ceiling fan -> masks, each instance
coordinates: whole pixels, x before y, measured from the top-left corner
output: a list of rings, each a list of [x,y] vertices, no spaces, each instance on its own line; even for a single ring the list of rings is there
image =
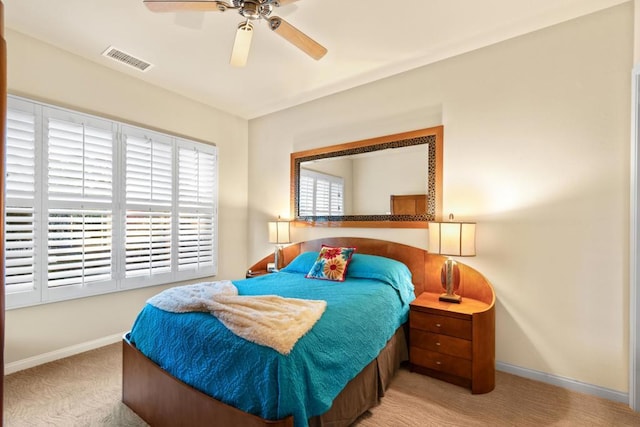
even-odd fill
[[[144,0],[144,4],[153,12],[205,11],[213,11],[224,12],[230,9],[235,10],[246,20],[238,25],[230,62],[232,66],[241,67],[246,66],[253,30],[253,22],[265,19],[271,30],[278,34],[316,60],[320,59],[327,53],[327,49],[296,28],[280,17],[271,15],[275,7],[285,6],[298,0],[231,0],[227,1],[211,0],[187,1]]]

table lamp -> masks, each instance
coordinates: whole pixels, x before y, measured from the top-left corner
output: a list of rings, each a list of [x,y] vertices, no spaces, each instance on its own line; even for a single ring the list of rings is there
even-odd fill
[[[458,222],[454,221],[453,214],[449,214],[449,222],[429,222],[428,228],[429,232],[429,252],[435,253],[449,256],[442,266],[441,275],[441,280],[442,286],[445,292],[440,295],[439,300],[448,302],[461,303],[461,296],[457,294],[460,282],[460,276],[459,269],[456,262],[452,258],[452,256],[475,256],[475,233],[476,223],[470,222]]]
[[[278,220],[268,222],[269,242],[276,245],[274,257],[275,271],[278,271],[282,266],[283,258],[282,253],[283,249],[282,245],[290,243],[290,221],[286,220],[282,220],[279,215]]]

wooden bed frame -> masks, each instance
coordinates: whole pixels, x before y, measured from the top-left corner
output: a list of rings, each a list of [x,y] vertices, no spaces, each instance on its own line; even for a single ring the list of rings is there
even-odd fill
[[[122,401],[148,423],[153,426],[205,426],[290,427],[294,425],[292,416],[276,421],[266,420],[223,403],[191,387],[171,376],[137,350],[125,337],[123,341],[123,390]],[[285,266],[302,252],[319,250],[323,244],[334,246],[349,246],[358,248],[356,253],[378,255],[398,260],[406,264],[412,273],[416,296],[424,292],[441,292],[440,277],[440,270],[445,258],[439,255],[430,254],[426,250],[397,243],[375,239],[361,238],[335,237],[302,242],[284,248],[283,254]],[[495,295],[489,282],[477,271],[459,262],[461,282],[459,293],[463,296],[486,302],[490,307],[492,317],[495,301]],[[266,270],[267,263],[273,262],[275,255],[271,254],[249,268],[253,271]]]

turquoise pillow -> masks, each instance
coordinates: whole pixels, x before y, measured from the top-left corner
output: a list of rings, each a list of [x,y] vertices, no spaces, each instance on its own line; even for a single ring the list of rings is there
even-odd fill
[[[293,273],[303,273],[305,274],[309,272],[318,257],[319,252],[310,251],[312,252],[304,252],[300,254],[285,267],[279,271]]]
[[[354,254],[350,263],[347,278],[353,278],[376,279],[389,284],[396,289],[397,289],[404,303],[407,304],[415,298],[414,289],[411,272],[405,264],[396,260],[380,256],[365,254]]]

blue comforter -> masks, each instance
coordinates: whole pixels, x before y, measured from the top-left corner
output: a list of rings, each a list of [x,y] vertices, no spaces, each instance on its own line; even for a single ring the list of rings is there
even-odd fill
[[[266,419],[280,419],[293,414],[296,427],[306,426],[308,418],[326,412],[343,387],[375,358],[400,325],[408,318],[408,304],[414,297],[409,272],[390,275],[369,273],[362,263],[361,272],[343,282],[306,279],[303,273],[290,270],[246,280],[233,281],[241,295],[258,295],[275,294],[286,297],[327,300],[326,311],[310,331],[300,339],[287,357],[272,349],[245,340],[233,334],[211,314],[199,312],[177,314],[163,311],[148,304],[144,307],[134,324],[130,336],[131,342],[144,354],[173,376],[209,395],[223,402]]]

